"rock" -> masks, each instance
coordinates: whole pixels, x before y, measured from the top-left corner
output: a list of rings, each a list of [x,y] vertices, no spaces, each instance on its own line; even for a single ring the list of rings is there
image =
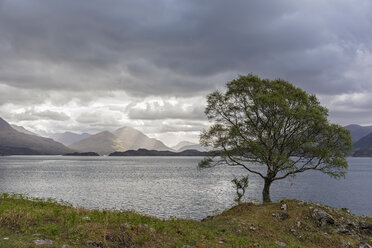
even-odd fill
[[[341,208],[341,210],[345,212],[350,214],[350,210],[346,208]]]
[[[287,203],[286,205],[285,203],[281,205],[280,209],[286,211],[287,209]]]
[[[351,248],[352,247],[350,242],[348,242],[344,240],[342,240],[342,244],[346,247]]]
[[[275,241],[275,244],[281,247],[286,247],[286,243],[278,241]]]
[[[302,223],[299,221],[297,221],[296,224],[297,227],[300,227]]]
[[[334,225],[335,224],[335,220],[334,219],[331,215],[324,211],[319,209],[315,208],[312,213],[311,215],[313,219],[317,222],[318,226],[324,226],[328,224],[330,225]]]
[[[103,246],[102,242],[98,241],[87,241],[87,245],[93,246],[96,247],[103,247]]]
[[[204,222],[212,220],[216,217],[214,216],[207,216],[207,217],[201,220],[201,222]]]
[[[355,228],[359,225],[357,223],[351,220],[347,219],[344,221],[347,226],[351,228]]]
[[[70,246],[64,245],[60,248],[72,248]]]
[[[278,212],[280,213],[272,213],[272,216],[281,219],[279,220],[284,220],[289,218],[289,214],[288,213],[284,213]]]
[[[303,238],[302,237],[297,231],[296,229],[292,228],[291,227],[290,232],[299,239]]]
[[[250,230],[255,231],[257,229],[253,226],[250,226]]]
[[[185,245],[181,248],[192,248],[192,247],[188,245]]]
[[[351,235],[351,232],[348,230],[344,228],[339,228],[341,229],[337,229],[336,232],[340,234],[349,235]]]
[[[372,224],[365,222],[360,222],[359,225],[360,229],[361,229],[368,232],[368,233],[372,234]]]
[[[9,238],[8,237],[4,237],[3,240],[9,240]]]
[[[302,205],[306,205],[304,206],[308,205],[308,202],[306,201],[301,201],[297,204]]]
[[[34,240],[34,243],[37,245],[52,245],[53,243],[53,241],[48,239],[44,239],[46,240]]]
[[[360,243],[359,248],[372,248],[368,243]]]

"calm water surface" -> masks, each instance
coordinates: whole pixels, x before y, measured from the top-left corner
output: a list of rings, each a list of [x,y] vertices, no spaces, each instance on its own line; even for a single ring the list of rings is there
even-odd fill
[[[201,170],[196,167],[201,157],[73,157],[51,156],[12,156],[10,157],[0,157],[0,192],[25,193],[35,197],[62,199],[75,205],[91,208],[124,209],[131,209],[147,214],[166,218],[172,216],[196,219],[201,219],[233,205],[234,191],[231,181],[233,177],[246,175],[246,171],[242,169],[223,166]],[[331,178],[318,172],[306,172],[293,179],[277,181],[273,183],[271,193],[273,201],[283,198],[293,198],[318,202],[327,204],[337,207],[346,207],[359,215],[365,214],[372,217],[372,158],[349,158],[349,171],[345,179],[337,180]],[[249,185],[245,201],[260,200],[263,180],[254,175],[249,175]]]

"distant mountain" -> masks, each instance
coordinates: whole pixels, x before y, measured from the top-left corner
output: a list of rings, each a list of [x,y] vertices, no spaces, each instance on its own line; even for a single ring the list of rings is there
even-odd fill
[[[206,147],[202,146],[199,144],[187,141],[181,141],[176,145],[171,148],[174,149],[174,150],[180,152],[180,151],[191,150],[206,151],[211,150]]]
[[[353,124],[343,127],[350,131],[352,137],[353,143],[353,147],[352,156],[359,157],[372,157],[372,126],[361,126],[356,124]]]
[[[355,142],[353,146],[354,150],[361,149],[372,149],[372,133],[369,134],[363,137],[356,142]]]
[[[160,151],[165,150],[173,150],[157,139],[150,138],[141,132],[133,128],[127,127],[123,127],[111,132],[105,131],[91,136],[70,145],[69,147],[80,152],[95,152],[101,155],[106,155],[116,151],[136,150],[142,148],[152,150],[156,150]]]
[[[112,153],[115,149],[114,147],[116,143],[116,136],[108,131],[104,131],[84,139],[72,144],[68,147],[74,150],[81,152],[95,152],[101,155]]]
[[[25,134],[34,135],[39,136],[39,135],[28,130],[21,126],[15,125],[16,124],[11,124],[11,127],[17,131]]]
[[[130,150],[123,152],[115,152],[110,154],[109,156],[207,156],[209,152],[203,152],[195,150],[187,150],[180,152],[164,151],[160,151],[143,149],[139,149],[137,150]]]
[[[156,139],[152,138],[150,138],[141,132],[133,128],[129,127],[122,127],[112,132],[117,138],[117,147],[116,151],[135,150],[142,148],[152,150],[156,150],[160,151],[171,150],[171,148],[167,147],[164,143]]]
[[[174,149],[176,151],[178,151],[183,147],[191,145],[195,145],[197,144],[192,142],[186,141],[182,141],[180,142],[176,145],[171,148]]]
[[[356,124],[352,124],[344,127],[345,129],[349,130],[352,137],[353,144],[354,143],[358,141],[358,140],[367,135],[371,133],[372,133],[372,126],[361,126]]]
[[[12,155],[17,154],[17,155],[24,154],[30,154],[55,155],[68,153],[73,151],[62,144],[50,139],[28,134],[23,133],[16,130],[10,126],[11,125],[1,118],[0,119],[0,153],[4,153],[4,155]]]
[[[48,135],[51,138],[67,146],[77,142],[91,136],[90,134],[86,133],[79,134],[71,132],[65,132],[63,133],[56,133]]]

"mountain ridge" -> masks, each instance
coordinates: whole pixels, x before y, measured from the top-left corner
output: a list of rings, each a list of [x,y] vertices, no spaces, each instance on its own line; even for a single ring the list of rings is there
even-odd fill
[[[177,151],[181,149],[183,149],[181,148],[187,146],[192,145],[196,145],[196,143],[184,140],[180,142],[173,146],[172,145],[172,149],[176,150]]]
[[[343,127],[348,130],[349,130],[352,137],[353,144],[359,140],[363,137],[371,133],[372,133],[372,126],[363,126],[356,124],[350,124]]]
[[[68,147],[75,150],[79,152],[95,152],[101,155],[107,155],[111,153],[116,151],[123,152],[127,150],[135,150],[143,148],[145,149],[162,151],[169,150],[173,150],[167,146],[159,140],[149,137],[138,130],[130,127],[125,126],[112,131],[113,132],[105,131],[101,132],[81,140],[70,145]]]
[[[33,153],[43,155],[60,155],[66,153],[72,152],[73,151],[62,144],[51,139],[29,134],[23,133],[16,130],[12,128],[10,124],[0,117],[0,145],[2,152],[0,150],[0,153],[7,153],[4,155],[21,155],[22,148],[27,154]]]
[[[17,125],[13,124],[10,124],[12,128],[19,132],[31,135],[39,136],[39,135],[28,130],[22,126]]]
[[[48,137],[49,137],[67,146],[68,146],[79,141],[88,137],[92,135],[90,134],[85,132],[80,134],[68,131],[61,133],[53,133],[48,135]]]

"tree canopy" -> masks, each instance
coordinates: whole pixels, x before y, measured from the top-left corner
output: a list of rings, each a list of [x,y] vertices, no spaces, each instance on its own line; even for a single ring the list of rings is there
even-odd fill
[[[228,83],[226,92],[216,91],[208,95],[205,113],[207,117],[212,123],[211,127],[203,132],[200,138],[201,144],[212,147],[219,151],[214,158],[208,157],[201,161],[200,166],[210,166],[220,162],[233,166],[241,166],[251,173],[258,175],[264,179],[263,202],[270,202],[270,187],[272,182],[309,170],[318,170],[336,178],[345,176],[348,165],[346,158],[352,147],[352,143],[349,131],[338,125],[328,123],[328,110],[321,106],[315,95],[310,95],[286,81],[279,79],[272,80],[263,79],[251,74],[238,78]],[[266,167],[266,171],[253,169],[252,163],[259,164]]]

